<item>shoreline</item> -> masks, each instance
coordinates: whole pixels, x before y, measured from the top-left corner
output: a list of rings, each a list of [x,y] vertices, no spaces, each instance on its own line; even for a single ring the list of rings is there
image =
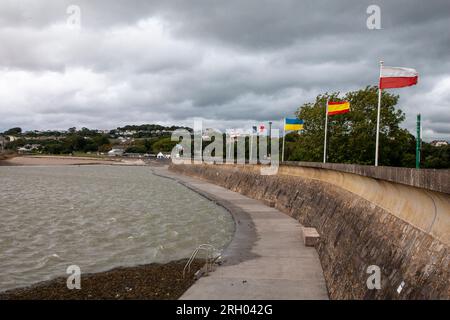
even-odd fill
[[[105,158],[87,157],[65,156],[30,156],[17,156],[4,159],[0,159],[0,166],[63,166],[67,165],[71,166],[90,165],[107,165],[138,166],[147,166],[145,165],[157,166],[166,164],[164,160],[132,158]]]
[[[62,165],[78,165],[109,164],[113,164],[114,160],[105,159],[97,158],[77,157],[69,156],[15,156],[7,159],[0,160],[0,166],[39,166]]]
[[[164,263],[154,263],[129,267],[119,267],[106,271],[94,273],[81,274],[81,289],[77,289],[69,290],[66,285],[67,277],[63,276],[50,280],[39,282],[26,287],[18,288],[0,292],[0,300],[112,300],[124,300],[128,299],[139,300],[143,299],[148,300],[174,300],[180,298],[195,282],[195,273],[203,267],[204,261],[200,259],[196,259],[192,263],[190,272],[186,272],[186,276],[183,279],[183,269],[188,259],[183,259]]]

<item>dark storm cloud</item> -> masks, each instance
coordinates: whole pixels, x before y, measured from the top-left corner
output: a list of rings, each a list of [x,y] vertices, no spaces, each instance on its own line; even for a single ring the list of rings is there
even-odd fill
[[[420,72],[419,86],[393,91],[401,95],[399,106],[408,115],[404,126],[413,131],[416,113],[420,112],[424,121],[424,138],[450,137],[449,126],[442,114],[449,114],[450,63],[447,58],[450,47],[449,24],[450,4],[447,0],[417,1],[406,0],[380,1],[309,1],[286,0],[206,1],[153,1],[137,0],[119,1],[93,0],[22,1],[1,1],[0,12],[0,110],[6,116],[0,117],[0,130],[19,125],[28,129],[53,127],[64,128],[72,126],[113,127],[131,122],[177,123],[191,125],[190,120],[198,117],[206,119],[209,124],[220,128],[246,126],[258,121],[275,120],[294,113],[297,107],[325,91],[345,92],[377,83],[379,58],[385,59],[387,65],[414,67]],[[366,8],[373,3],[381,7],[381,30],[368,30],[366,26]],[[69,30],[66,25],[68,5],[78,5],[81,10],[81,31]]]

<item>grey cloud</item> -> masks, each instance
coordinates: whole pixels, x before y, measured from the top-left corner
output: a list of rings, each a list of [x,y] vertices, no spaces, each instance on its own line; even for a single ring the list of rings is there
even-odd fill
[[[450,137],[448,122],[443,114],[449,108],[450,62],[447,58],[450,47],[449,26],[450,4],[447,0],[417,1],[397,0],[391,1],[383,0],[377,1],[381,8],[382,30],[367,30],[366,25],[366,8],[374,1],[302,1],[290,0],[276,1],[258,0],[236,1],[155,1],[133,0],[124,1],[84,0],[9,1],[0,3],[0,111],[8,116],[0,117],[0,130],[19,125],[29,129],[54,127],[63,128],[71,126],[113,127],[130,122],[180,123],[186,125],[195,117],[201,117],[216,127],[241,126],[266,120],[275,120],[294,113],[297,107],[325,91],[345,92],[378,83],[378,59],[383,58],[387,65],[415,67],[420,73],[419,85],[411,88],[391,91],[401,95],[399,106],[408,115],[404,126],[413,132],[416,113],[421,112],[428,135]],[[79,5],[82,11],[82,29],[78,33],[63,28],[67,17],[65,10],[69,4]]]

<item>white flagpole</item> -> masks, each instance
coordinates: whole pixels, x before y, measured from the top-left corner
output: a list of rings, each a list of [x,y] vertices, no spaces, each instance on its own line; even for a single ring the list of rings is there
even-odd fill
[[[286,118],[282,119],[283,133],[283,137],[282,152],[282,162],[284,162],[285,145],[285,119]]]
[[[375,160],[375,166],[378,166],[379,148],[379,135],[380,121],[380,117],[381,101],[382,89],[380,88],[381,76],[382,69],[383,65],[383,61],[380,61],[380,69],[379,84],[378,101],[377,118],[376,137],[376,141]]]
[[[231,151],[234,146],[232,142],[233,138],[232,139],[232,135],[230,132],[229,141],[228,155],[228,159],[231,159]],[[233,161],[234,163],[234,158]]]
[[[326,113],[325,126],[324,145],[323,163],[326,163],[327,145],[327,135],[328,117],[328,102],[329,98],[327,98],[326,105],[326,110],[325,108]]]
[[[250,134],[249,149],[249,164],[252,164],[252,154],[253,138],[253,126],[252,126]]]

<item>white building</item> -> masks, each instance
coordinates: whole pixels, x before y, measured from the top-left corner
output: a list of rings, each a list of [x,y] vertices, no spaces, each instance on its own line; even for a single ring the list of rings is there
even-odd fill
[[[443,140],[435,140],[431,142],[431,145],[436,147],[447,146],[449,143],[447,141]]]
[[[19,154],[23,154],[30,153],[34,151],[36,151],[42,146],[39,144],[28,144],[23,147],[19,147],[17,150]]]
[[[157,155],[157,158],[160,159],[164,159],[165,157],[163,153],[161,152],[160,151]]]
[[[108,156],[123,156],[124,152],[124,150],[122,149],[115,148],[113,149],[108,152]]]

